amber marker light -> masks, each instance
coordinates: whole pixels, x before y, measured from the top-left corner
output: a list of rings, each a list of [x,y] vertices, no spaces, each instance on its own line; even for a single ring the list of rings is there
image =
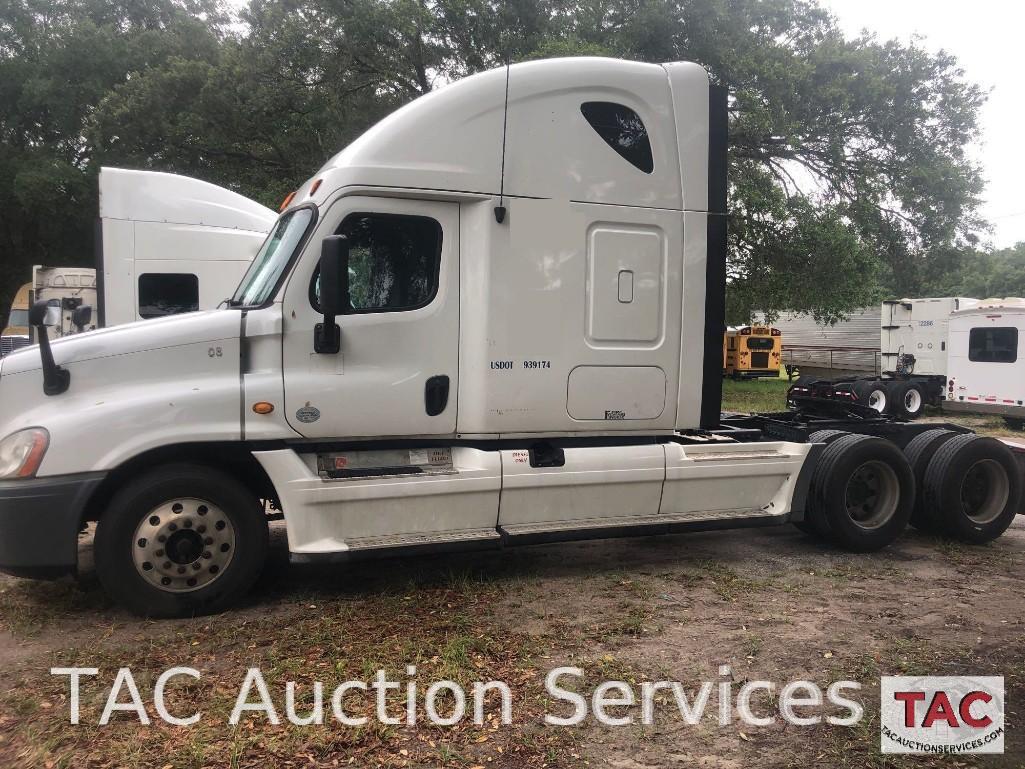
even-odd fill
[[[272,413],[274,409],[274,405],[271,403],[262,401],[253,404],[252,409],[255,413],[263,415]]]
[[[279,210],[280,213],[285,210],[289,206],[296,194],[296,190],[287,195],[281,204]]]
[[[311,188],[309,194],[312,197],[318,190],[322,183],[322,179],[317,179],[312,183]]]

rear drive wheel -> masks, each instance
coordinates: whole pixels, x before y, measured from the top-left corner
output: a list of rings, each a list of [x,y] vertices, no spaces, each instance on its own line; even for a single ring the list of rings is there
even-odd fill
[[[98,525],[95,540],[96,572],[107,593],[139,615],[154,617],[179,617],[223,611],[248,591],[261,572],[268,548],[268,529],[265,515],[258,499],[233,477],[200,465],[176,464],[155,469],[134,480],[115,495]]]
[[[999,537],[1012,522],[1019,508],[1022,492],[1021,470],[1010,449],[997,439],[973,435],[959,435],[945,442],[936,452],[927,469],[924,486],[926,504],[936,512],[945,532],[958,539],[971,543],[983,543]]]
[[[924,410],[925,400],[923,392],[920,386],[913,382],[893,382],[890,387],[890,412],[906,419],[913,420],[919,417]]]
[[[852,383],[852,391],[856,394],[859,404],[870,407],[879,413],[887,413],[890,400],[886,384],[881,380],[859,380]]]
[[[959,433],[943,429],[933,429],[919,434],[906,445],[904,452],[912,469],[918,493],[910,521],[913,526],[921,531],[938,531],[941,527],[934,508],[929,505],[923,492],[928,465],[939,448]]]
[[[808,438],[808,443],[829,443],[849,433],[841,430],[826,429],[816,431],[810,434]]]
[[[848,435],[829,444],[824,451],[812,479],[812,519],[818,530],[827,530],[829,538],[840,547],[857,552],[877,550],[891,543],[905,529],[913,508],[915,492],[912,470],[902,452],[893,443],[877,437],[861,435]]]

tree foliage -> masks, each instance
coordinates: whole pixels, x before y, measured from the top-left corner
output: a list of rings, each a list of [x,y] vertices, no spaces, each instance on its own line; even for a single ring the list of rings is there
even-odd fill
[[[983,181],[964,150],[978,136],[977,115],[985,94],[965,79],[952,56],[870,37],[845,39],[830,16],[810,0],[249,0],[235,25],[209,0],[0,0],[0,301],[6,301],[32,263],[89,263],[96,205],[95,174],[101,163],[192,174],[273,204],[361,131],[404,102],[468,74],[512,61],[559,55],[606,55],[646,61],[697,60],[730,92],[730,319],[743,320],[753,311],[798,310],[829,320],[886,294],[915,295],[958,268],[984,225],[976,213]]]

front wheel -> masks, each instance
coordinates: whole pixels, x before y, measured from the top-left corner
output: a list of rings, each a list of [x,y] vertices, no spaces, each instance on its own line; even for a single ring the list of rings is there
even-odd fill
[[[180,617],[217,612],[228,608],[251,588],[265,563],[268,546],[267,520],[258,499],[233,477],[200,465],[178,464],[156,468],[135,479],[116,494],[98,524],[95,541],[96,573],[108,594],[137,614],[153,617]]]

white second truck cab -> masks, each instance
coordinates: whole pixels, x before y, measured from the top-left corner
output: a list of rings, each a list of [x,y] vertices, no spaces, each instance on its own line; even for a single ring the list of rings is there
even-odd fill
[[[726,97],[695,64],[651,65],[592,57],[531,62],[468,77],[399,109],[325,164],[296,194],[271,230],[227,307],[95,331],[6,357],[0,373],[0,566],[14,574],[45,575],[75,570],[78,531],[96,519],[95,566],[105,589],[137,612],[166,617],[218,610],[230,605],[256,580],[267,549],[266,501],[283,512],[292,559],[313,561],[420,548],[489,546],[618,534],[792,522],[856,551],[882,547],[904,530],[914,505],[915,472],[895,442],[867,435],[824,436],[757,416],[725,424],[720,417],[726,218]],[[949,525],[978,540],[999,535],[1015,515],[1022,484],[1011,453],[969,435],[1004,476],[980,502],[987,514],[951,511]]]

